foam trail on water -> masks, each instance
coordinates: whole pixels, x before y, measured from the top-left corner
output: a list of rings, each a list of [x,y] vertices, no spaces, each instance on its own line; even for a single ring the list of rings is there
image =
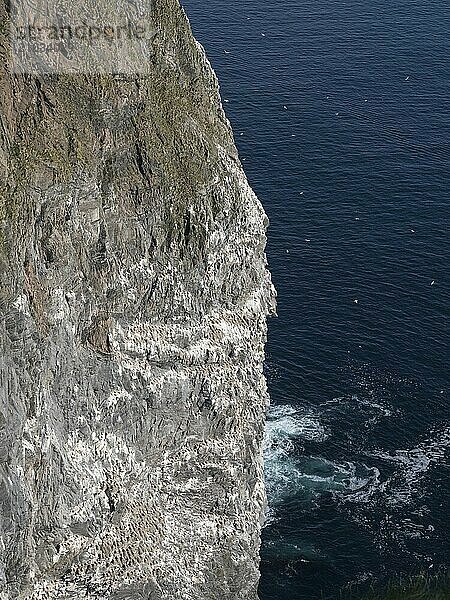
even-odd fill
[[[279,405],[271,408],[268,415],[264,442],[265,474],[269,506],[266,525],[276,520],[277,509],[286,501],[294,497],[300,502],[309,506],[325,493],[341,494],[357,493],[366,488],[374,486],[378,480],[379,474],[378,469],[361,464],[355,464],[349,461],[335,462],[322,457],[308,456],[302,453],[302,442],[323,442],[328,438],[328,434],[318,415],[304,409],[297,409],[290,405]]]
[[[381,483],[372,489],[370,493],[360,497],[356,496],[352,500],[368,503],[373,500],[374,495],[382,496],[385,504],[392,507],[409,504],[414,500],[418,493],[424,477],[431,468],[445,460],[450,444],[450,428],[445,427],[440,430],[430,432],[428,439],[414,448],[407,450],[397,450],[393,452],[387,452],[379,450],[365,453],[366,455],[379,461],[380,469],[387,465],[394,468],[394,472]]]
[[[276,507],[288,498],[305,487],[304,474],[300,468],[295,452],[299,443],[303,440],[323,441],[326,437],[324,428],[316,416],[300,411],[289,405],[278,405],[271,408],[269,412],[266,427],[264,443],[265,471],[266,485],[269,503],[269,509],[267,517],[267,524],[274,519]]]
[[[359,491],[378,477],[378,473],[376,469],[354,464],[350,462],[336,463],[321,457],[307,456],[302,453],[302,442],[324,442],[328,435],[318,416],[309,411],[295,408],[289,405],[279,405],[272,408],[269,412],[264,443],[266,488],[268,495],[269,507],[266,524],[273,522],[276,518],[277,509],[287,500],[294,497],[301,503],[310,505],[325,492],[350,492]]]

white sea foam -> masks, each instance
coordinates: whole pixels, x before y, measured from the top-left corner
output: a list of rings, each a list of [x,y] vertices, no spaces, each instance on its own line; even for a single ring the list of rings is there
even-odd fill
[[[298,438],[313,441],[323,441],[326,437],[325,430],[318,417],[306,412],[296,409],[290,405],[278,405],[270,409],[266,426],[266,445],[270,446],[280,438],[289,439],[293,439]]]
[[[427,440],[410,450],[398,450],[394,452],[387,452],[379,450],[367,453],[367,455],[380,460],[380,470],[384,462],[394,469],[394,473],[376,487],[371,493],[382,493],[386,505],[391,506],[407,505],[413,501],[419,492],[424,478],[431,467],[444,461],[450,444],[450,427],[445,427],[440,430],[430,432]],[[370,495],[365,501],[371,501]]]
[[[423,514],[414,518],[413,510],[423,488],[423,480],[432,467],[445,461],[450,443],[450,426],[430,431],[425,440],[413,448],[387,452],[383,449],[365,451],[361,447],[357,461],[330,460],[321,456],[308,456],[302,452],[303,444],[308,442],[325,443],[332,431],[333,413],[341,423],[342,412],[362,410],[364,414],[363,426],[368,427],[384,418],[390,418],[395,412],[389,404],[377,398],[362,399],[354,396],[337,398],[322,403],[316,411],[285,405],[272,406],[268,416],[264,445],[266,485],[268,494],[269,508],[266,525],[276,520],[280,506],[294,498],[300,509],[311,510],[325,493],[334,497],[336,504],[348,512],[352,519],[367,527],[375,529],[381,545],[389,538],[401,545],[401,540],[430,535],[430,529]],[[375,524],[372,515],[381,508],[383,515]],[[403,507],[408,509],[408,515],[397,512]],[[324,417],[329,424],[331,416],[331,425],[324,426]]]
[[[425,538],[433,535],[434,527],[427,519],[429,512],[424,494],[426,489],[425,478],[432,467],[445,463],[450,445],[450,427],[445,427],[439,430],[431,430],[427,439],[412,449],[389,452],[379,450],[365,453],[367,457],[377,461],[380,477],[375,480],[365,489],[350,495],[342,495],[336,498],[348,511],[350,517],[364,527],[372,530],[378,545],[381,549],[391,547],[393,542],[404,551],[407,551],[406,540]],[[373,517],[377,512],[381,516],[374,521]]]
[[[337,397],[322,403],[318,406],[325,412],[331,415],[336,411],[352,413],[356,411],[362,415],[364,419],[361,425],[367,429],[372,427],[378,423],[383,419],[387,419],[398,413],[388,402],[382,399],[366,397],[354,394],[350,396]]]
[[[327,432],[318,415],[287,405],[273,406],[268,415],[264,445],[266,486],[269,500],[269,508],[266,524],[276,519],[277,507],[290,498],[297,497],[299,501],[310,503],[325,493],[352,493],[373,484],[379,474],[377,469],[347,462],[337,463],[321,457],[309,457],[301,454],[302,441],[324,442],[328,436]]]
[[[294,451],[301,441],[323,441],[326,437],[325,429],[318,418],[309,413],[297,409],[290,405],[279,405],[271,407],[266,425],[264,444],[266,486],[269,500],[269,509],[266,523],[271,522],[275,517],[276,508],[287,499],[305,488],[304,474],[295,455]]]

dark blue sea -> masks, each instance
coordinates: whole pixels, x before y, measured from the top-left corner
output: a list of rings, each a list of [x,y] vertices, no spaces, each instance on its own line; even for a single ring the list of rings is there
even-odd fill
[[[270,508],[263,536],[260,595],[262,600],[334,600],[352,584],[381,586],[391,578],[425,571],[431,574],[450,566],[449,508],[450,484],[449,346],[450,94],[450,5],[442,0],[283,0],[183,0],[194,31],[205,48],[221,82],[221,92],[246,172],[270,219],[268,258],[278,294],[278,317],[270,322],[266,369],[272,401],[265,443],[266,477]]]

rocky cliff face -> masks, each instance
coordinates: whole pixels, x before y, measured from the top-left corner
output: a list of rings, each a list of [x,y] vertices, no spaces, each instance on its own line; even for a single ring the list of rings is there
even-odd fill
[[[273,293],[264,255],[266,218],[241,169],[229,124],[220,105],[217,81],[176,0],[158,0],[154,4],[152,25],[156,31],[152,72],[149,76],[13,75],[8,72],[7,1],[0,0],[0,594],[1,600],[238,599],[257,598],[259,533],[265,500],[261,446],[267,395],[262,369],[267,314],[273,307]]]

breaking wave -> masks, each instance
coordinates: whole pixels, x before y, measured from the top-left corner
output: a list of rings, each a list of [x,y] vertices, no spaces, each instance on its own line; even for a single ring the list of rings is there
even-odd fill
[[[330,459],[328,449],[330,438],[333,434],[333,419],[338,424],[342,418],[342,413],[348,411],[353,415],[357,407],[364,415],[363,426],[374,425],[384,418],[389,418],[393,413],[389,406],[353,396],[345,398],[337,398],[321,404],[315,411],[284,405],[272,406],[268,415],[264,445],[266,485],[269,505],[266,526],[277,520],[280,507],[292,499],[303,510],[308,511],[317,506],[325,495],[333,498],[336,506],[341,506],[358,524],[377,529],[382,536],[383,522],[374,523],[373,508],[381,509],[389,534],[407,538],[417,537],[430,531],[430,527],[411,519],[411,511],[420,494],[425,477],[431,468],[445,461],[450,444],[450,427],[431,430],[425,439],[413,448],[390,451],[357,447],[349,460]],[[400,514],[402,507],[410,507],[406,515]]]
[[[264,445],[266,485],[269,502],[269,508],[266,524],[273,522],[276,518],[277,508],[287,500],[295,497],[299,502],[311,503],[325,493],[352,493],[357,492],[378,481],[379,473],[377,469],[363,464],[358,465],[348,461],[335,462],[321,456],[308,456],[303,453],[303,443],[308,442],[322,443],[328,439],[328,433],[319,416],[309,412],[296,409],[290,404],[272,407],[268,416]]]

